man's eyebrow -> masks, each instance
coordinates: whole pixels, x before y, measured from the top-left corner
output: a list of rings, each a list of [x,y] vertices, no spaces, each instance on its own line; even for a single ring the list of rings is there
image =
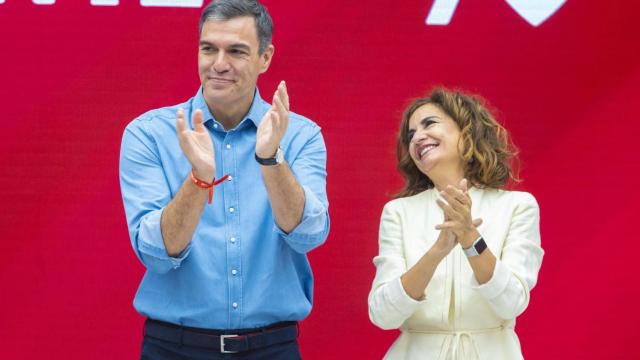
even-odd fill
[[[233,49],[240,49],[248,51],[250,51],[250,46],[243,43],[234,43],[230,45],[229,44],[228,48]],[[199,41],[200,46],[212,46],[216,47],[216,45],[210,42],[203,40]]]
[[[250,46],[247,45],[242,43],[235,43],[231,45],[230,44],[229,48],[236,49],[242,49],[248,51],[250,51]]]

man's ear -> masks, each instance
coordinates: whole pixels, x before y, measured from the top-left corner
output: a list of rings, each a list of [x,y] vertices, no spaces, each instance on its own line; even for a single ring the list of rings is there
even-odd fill
[[[269,67],[275,50],[274,46],[271,43],[260,56],[261,65],[260,74],[261,74],[267,71]]]

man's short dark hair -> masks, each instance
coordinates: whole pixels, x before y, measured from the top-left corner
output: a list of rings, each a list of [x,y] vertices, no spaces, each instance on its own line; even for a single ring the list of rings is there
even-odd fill
[[[208,20],[229,20],[234,18],[248,16],[253,17],[255,21],[259,46],[259,52],[261,55],[272,42],[273,26],[272,19],[265,6],[256,0],[217,0],[212,2],[204,8],[200,19],[199,30],[201,34],[205,22]]]

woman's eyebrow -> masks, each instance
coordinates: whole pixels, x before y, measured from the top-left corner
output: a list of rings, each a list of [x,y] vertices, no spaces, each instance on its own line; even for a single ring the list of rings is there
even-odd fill
[[[429,116],[424,118],[420,121],[420,123],[421,125],[426,126],[428,121],[436,119],[441,119],[437,116]]]

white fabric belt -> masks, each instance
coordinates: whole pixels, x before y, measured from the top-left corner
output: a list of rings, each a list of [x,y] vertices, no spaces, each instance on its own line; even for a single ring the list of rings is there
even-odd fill
[[[461,329],[453,330],[430,330],[408,329],[402,329],[410,333],[426,334],[447,335],[441,346],[441,351],[438,359],[449,359],[453,360],[464,359],[480,359],[479,351],[472,335],[499,332],[508,328],[504,326],[499,326],[494,328],[474,329],[469,329],[465,330]],[[474,354],[470,354],[471,357],[467,357],[461,349],[462,339],[466,337],[471,344],[474,352]],[[450,357],[447,356],[451,353]]]

